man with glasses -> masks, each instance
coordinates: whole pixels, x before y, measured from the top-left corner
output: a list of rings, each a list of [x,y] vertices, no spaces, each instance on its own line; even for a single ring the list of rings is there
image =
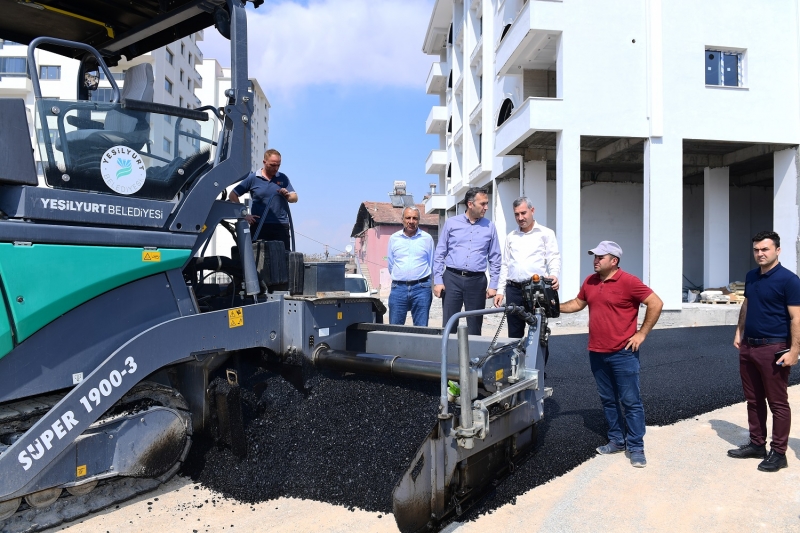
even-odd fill
[[[279,171],[281,164],[281,154],[276,150],[270,149],[265,152],[263,161],[264,167],[257,173],[253,172],[238,185],[234,189],[229,196],[230,201],[240,203],[240,196],[249,192],[252,199],[251,213],[257,213],[245,216],[254,231],[258,226],[260,217],[266,217],[256,240],[273,240],[283,242],[286,249],[290,250],[289,220],[288,209],[283,200],[275,196],[282,196],[289,203],[294,203],[298,201],[298,196],[287,176]]]
[[[607,455],[625,451],[629,453],[632,466],[641,468],[647,466],[644,451],[645,417],[639,388],[639,348],[658,320],[663,306],[662,300],[648,287],[637,278],[619,268],[622,252],[621,247],[613,241],[603,241],[595,248],[587,252],[594,257],[594,274],[587,277],[576,298],[560,305],[561,313],[574,313],[589,306],[589,339],[590,365],[595,378],[608,427],[608,443],[597,448],[598,454]],[[636,330],[639,306],[642,302],[647,308],[641,329]]]

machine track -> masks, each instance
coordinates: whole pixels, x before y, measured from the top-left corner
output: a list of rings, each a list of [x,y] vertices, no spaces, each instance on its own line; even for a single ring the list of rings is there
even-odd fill
[[[80,485],[68,484],[49,490],[59,495],[55,502],[44,505],[36,505],[36,496],[32,495],[6,502],[0,502],[0,517],[18,505],[15,512],[4,520],[0,519],[0,533],[22,533],[35,532],[54,527],[104,509],[155,489],[170,478],[179,470],[189,451],[192,441],[191,415],[184,399],[175,389],[151,382],[142,382],[136,386],[89,428],[94,429],[111,423],[132,413],[141,414],[154,407],[166,407],[177,411],[185,421],[187,430],[184,447],[178,460],[157,477],[110,477],[103,479],[90,479]],[[12,444],[15,436],[26,431],[62,398],[64,394],[53,394],[0,406],[0,456]]]

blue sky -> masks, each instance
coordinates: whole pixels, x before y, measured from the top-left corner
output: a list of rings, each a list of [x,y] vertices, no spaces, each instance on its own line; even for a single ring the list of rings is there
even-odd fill
[[[248,31],[250,76],[258,79],[270,102],[269,144],[283,153],[282,171],[289,176],[300,198],[291,208],[297,232],[297,249],[312,254],[324,249],[311,238],[342,250],[347,244],[361,201],[386,201],[394,180],[405,180],[416,201],[420,202],[434,176],[424,174],[424,162],[430,150],[437,147],[437,136],[425,134],[425,121],[432,105],[438,105],[438,97],[425,94],[425,83],[430,64],[437,59],[421,52],[433,0],[315,0],[299,2],[269,0],[257,10],[248,9]],[[206,29],[204,42],[199,43],[206,59],[215,58],[226,67],[229,63],[228,43],[212,28]]]

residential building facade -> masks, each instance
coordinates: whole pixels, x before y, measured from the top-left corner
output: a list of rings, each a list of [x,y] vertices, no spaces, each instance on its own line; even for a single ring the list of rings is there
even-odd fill
[[[797,145],[800,141],[800,73],[798,69],[798,0],[776,0],[766,5],[744,1],[638,0],[436,0],[422,50],[438,58],[427,77],[426,91],[440,99],[427,118],[426,131],[439,137],[439,146],[426,160],[426,172],[437,175],[439,192],[425,202],[426,212],[440,214],[440,221],[463,210],[463,194],[470,186],[486,186],[492,198],[489,215],[503,236],[515,228],[511,202],[522,194],[534,202],[536,220],[557,232],[562,260],[561,298],[574,298],[583,279],[594,270],[586,251],[602,240],[616,240],[625,251],[620,267],[642,278],[664,299],[666,309],[681,309],[682,292],[689,286],[718,287],[743,278],[753,265],[750,237],[760,230],[775,230],[782,236],[782,264],[796,272],[798,259]]]

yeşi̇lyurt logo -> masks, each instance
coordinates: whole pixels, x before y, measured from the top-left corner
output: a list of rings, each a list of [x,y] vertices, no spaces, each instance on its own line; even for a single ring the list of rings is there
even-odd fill
[[[143,186],[146,176],[146,170],[141,156],[133,149],[123,146],[115,146],[105,152],[101,160],[101,173],[104,181],[108,187],[119,194],[128,195],[135,193]]]

